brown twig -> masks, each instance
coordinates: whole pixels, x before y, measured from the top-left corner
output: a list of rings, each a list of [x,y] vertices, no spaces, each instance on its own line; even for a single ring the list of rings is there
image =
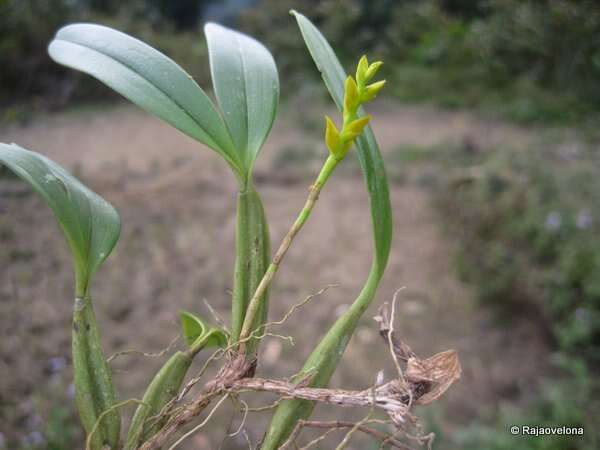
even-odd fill
[[[244,378],[233,382],[227,390],[240,393],[249,391],[256,392],[266,392],[276,394],[285,399],[300,399],[347,407],[375,407],[383,410],[390,414],[404,414],[410,397],[409,393],[399,387],[397,379],[372,389],[362,390],[349,390],[306,387],[283,381],[258,378]],[[409,387],[414,391],[411,395],[418,396],[423,395],[422,387],[417,384]]]
[[[230,367],[226,366],[212,383],[207,384],[200,396],[167,424],[161,431],[142,446],[143,450],[159,449],[176,430],[188,423],[216,398],[224,394],[251,392],[266,392],[279,395],[281,398],[306,400],[346,407],[369,407],[381,409],[387,413],[394,423],[399,424],[408,411],[410,402],[416,401],[428,392],[430,384],[419,381],[403,383],[398,378],[380,386],[364,390],[350,390],[319,388],[313,388],[284,381],[259,378],[251,378],[245,377],[245,373],[250,369],[248,362],[242,357],[238,357]]]
[[[344,428],[355,429],[363,433],[371,436],[378,441],[386,441],[387,445],[406,450],[412,450],[412,448],[398,440],[394,436],[366,426],[367,423],[371,423],[373,421],[368,421],[363,424],[347,421],[318,421],[300,420],[297,424],[294,430],[288,439],[278,450],[284,450],[288,449],[298,436],[302,428],[333,429],[346,429]]]
[[[348,407],[369,407],[384,410],[396,427],[401,428],[411,421],[410,409],[412,405],[429,403],[441,396],[460,375],[460,366],[456,352],[451,350],[437,354],[424,360],[420,359],[410,348],[396,337],[386,310],[382,309],[377,319],[380,323],[380,333],[390,347],[399,368],[398,378],[383,384],[364,390],[350,390],[307,387],[306,378],[295,384],[288,381],[252,378],[256,361],[247,359],[243,354],[231,354],[230,359],[214,378],[204,386],[199,395],[193,402],[180,408],[160,431],[141,446],[141,450],[154,450],[162,447],[176,431],[193,420],[216,398],[248,392],[264,392],[276,394],[282,399],[299,399]],[[368,434],[364,422],[352,423],[352,430],[359,430]],[[384,434],[380,436],[388,442],[400,442],[393,437]],[[400,368],[399,361],[403,362],[406,366],[404,370]],[[403,448],[411,448],[403,444]]]
[[[255,361],[249,361],[243,356],[238,356],[227,363],[212,380],[207,383],[201,391],[198,397],[192,402],[184,407],[176,415],[175,413],[163,428],[140,447],[140,450],[155,450],[161,448],[174,433],[197,417],[214,399],[220,396],[226,391],[227,387],[237,380],[242,379],[254,370]]]
[[[173,444],[168,450],[173,450],[182,442],[189,437],[197,432],[201,428],[206,425],[210,419],[223,402],[227,399],[227,395],[220,399],[207,416],[200,424],[196,426],[191,430],[186,433]]]
[[[203,302],[215,320],[216,323],[222,328],[227,331],[229,331],[228,327],[226,326],[224,321],[213,307],[208,301],[206,298],[203,298]]]
[[[187,382],[178,395],[166,404],[156,416],[148,420],[158,420],[166,416],[171,413],[175,404],[180,402],[183,398],[201,379],[208,368],[210,363],[224,355],[231,354],[233,350],[239,344],[234,342],[226,348],[217,350],[206,360],[201,369],[194,377]],[[285,339],[289,337],[285,336],[277,335],[266,332],[270,327],[284,324],[295,312],[315,298],[323,294],[328,290],[338,285],[328,285],[316,292],[307,296],[301,301],[292,305],[280,320],[265,323],[254,331],[246,340],[257,338],[258,339],[269,336]],[[260,331],[264,333],[260,336],[255,336]]]
[[[299,450],[307,450],[316,445],[324,440],[331,434],[337,431],[334,427],[331,429],[327,430],[322,434],[305,445],[299,448],[297,446],[295,447]]]

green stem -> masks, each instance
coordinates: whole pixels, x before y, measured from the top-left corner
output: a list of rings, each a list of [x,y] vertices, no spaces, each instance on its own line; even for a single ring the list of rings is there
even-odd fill
[[[185,352],[179,351],[172,355],[156,374],[149,385],[143,397],[142,402],[137,408],[129,428],[124,450],[136,450],[140,444],[146,441],[159,431],[165,424],[168,418],[167,416],[159,418],[157,417],[168,403],[179,394],[186,375],[196,354],[202,350],[212,336],[209,331],[203,338],[199,339]]]
[[[372,267],[367,281],[359,295],[352,305],[333,325],[306,361],[301,372],[297,375],[293,381],[299,381],[308,375],[312,376],[309,387],[322,387],[327,386],[363,313],[371,303],[381,278],[382,271],[376,261]],[[275,450],[285,441],[293,429],[298,420],[308,418],[314,408],[314,402],[303,400],[285,400],[278,407],[273,417],[268,431],[262,443],[261,450]]]
[[[242,324],[249,297],[256,288],[265,271],[268,261],[270,250],[269,234],[263,206],[259,195],[250,183],[238,195],[236,233],[236,255],[232,311],[232,339],[237,340]],[[162,422],[148,423],[149,419],[159,414],[164,407],[179,391],[195,354],[203,348],[210,337],[207,333],[206,338],[195,343],[188,351],[175,353],[156,374],[145,392],[142,405],[137,408],[129,428],[125,450],[132,450],[148,439],[160,429]],[[266,320],[266,295],[257,319],[257,326]],[[254,344],[252,352],[257,348]]]
[[[358,158],[370,158],[365,161],[361,160],[366,174],[366,180],[371,202],[371,209],[375,233],[375,254],[369,275],[360,293],[349,309],[336,321],[313,351],[305,363],[302,370],[294,381],[299,381],[308,375],[312,376],[309,387],[325,387],[329,382],[362,315],[373,300],[387,262],[391,237],[391,223],[389,197],[385,172],[371,131],[367,130],[364,138],[366,142],[370,141],[371,154],[364,151],[365,145],[364,141]],[[275,450],[286,440],[299,420],[309,418],[314,408],[314,403],[306,400],[285,400],[277,407],[260,450]],[[348,120],[354,120],[353,116]]]
[[[250,301],[246,310],[246,316],[242,328],[239,339],[243,340],[249,337],[251,333],[257,327],[253,326],[255,318],[258,314],[264,302],[262,300],[279,267],[294,238],[303,226],[311,212],[322,188],[338,163],[340,162],[331,155],[330,155],[324,164],[315,182],[311,187],[307,200],[296,220],[284,238],[271,262],[254,293]],[[240,352],[245,351],[245,343],[240,344]]]
[[[201,339],[197,339],[190,347],[188,351],[186,353],[190,355],[192,358],[206,346],[208,340],[212,337],[210,332],[204,335]]]
[[[142,399],[143,404],[139,405],[135,413],[130,425],[124,450],[135,450],[144,441],[148,439],[158,431],[164,423],[167,418],[162,418],[153,422],[149,422],[149,419],[159,414],[165,405],[178,394],[186,374],[192,362],[195,352],[190,351],[184,352],[179,351],[172,355],[157,373],[148,387]]]
[[[269,232],[263,206],[259,195],[250,182],[245,190],[238,193],[236,233],[236,253],[232,310],[232,342],[238,341],[246,317],[246,313],[250,298],[257,288],[266,271],[270,255],[270,243]],[[252,316],[248,326],[252,329],[256,329],[265,322],[268,308],[268,294],[265,288],[260,295],[260,307]],[[257,342],[250,344],[250,351],[256,350]]]
[[[115,395],[110,368],[102,351],[100,338],[90,296],[75,298],[73,319],[72,350],[74,373],[74,382],[76,389],[76,399],[79,412],[86,433],[91,433],[100,415],[115,404]],[[107,446],[111,449],[119,449],[120,421],[120,414],[117,410],[113,411],[105,415],[91,441],[91,450],[100,450]]]

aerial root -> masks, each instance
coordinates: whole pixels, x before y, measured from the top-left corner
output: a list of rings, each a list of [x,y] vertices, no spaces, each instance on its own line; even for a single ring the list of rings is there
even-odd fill
[[[291,448],[303,428],[321,429],[325,432],[302,448],[308,449],[315,446],[337,430],[347,430],[336,450],[343,450],[356,432],[368,435],[380,442],[382,449],[386,446],[408,450],[413,448],[403,441],[409,441],[430,449],[434,434],[424,434],[417,419],[411,412],[413,406],[429,404],[438,399],[461,376],[461,367],[456,350],[448,350],[424,359],[419,358],[406,343],[399,339],[392,321],[399,292],[393,297],[391,317],[385,304],[374,319],[379,323],[379,331],[397,369],[397,376],[387,382],[379,376],[372,387],[362,390],[352,390],[310,387],[313,373],[307,372],[299,382],[252,377],[257,363],[229,347],[219,355],[227,355],[227,361],[215,377],[206,383],[194,400],[172,411],[169,420],[163,428],[140,447],[143,450],[159,449],[182,427],[194,420],[209,404],[218,399],[217,405],[201,424],[203,426],[226,398],[234,398],[242,407],[243,417],[237,430],[232,435],[245,432],[245,426],[249,413],[272,409],[285,399],[298,399],[344,407],[369,407],[371,412],[362,420],[357,422],[337,421],[327,422],[300,420],[286,442],[282,445],[281,449]],[[262,392],[277,395],[277,400],[269,405],[253,408],[238,397],[247,392]],[[263,330],[269,326],[283,323],[297,309],[311,299],[307,299],[296,305],[279,321],[266,324]],[[393,428],[391,433],[372,428],[373,423]],[[377,411],[384,413],[389,420],[373,419],[372,415]],[[201,427],[197,426],[176,442],[188,437]],[[175,400],[180,401],[190,387],[186,387]],[[324,292],[326,288],[313,296]],[[194,385],[199,379],[193,379]]]

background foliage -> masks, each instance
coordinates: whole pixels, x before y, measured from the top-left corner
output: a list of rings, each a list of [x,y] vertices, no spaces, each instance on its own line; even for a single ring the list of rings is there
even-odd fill
[[[307,0],[301,6],[330,39],[334,47],[342,49],[341,59],[366,51],[386,60],[395,95],[406,101],[435,101],[448,107],[467,106],[498,112],[519,121],[575,121],[600,108],[600,88],[596,82],[600,74],[600,8],[591,0],[483,0],[473,1]],[[282,20],[290,9],[301,5],[292,0],[230,1],[189,1],[136,0],[129,2],[81,0],[25,0],[3,2],[0,9],[0,105],[12,105],[22,97],[59,107],[74,95],[84,99],[105,98],[107,91],[98,85],[52,64],[46,54],[46,44],[59,26],[72,21],[98,21],[138,36],[171,56],[203,82],[207,80],[207,72],[202,63],[207,48],[197,34],[203,20],[215,18],[238,27],[264,41],[273,52],[288,83],[300,83],[311,71],[291,20]]]
[[[479,448],[483,439],[487,448],[501,449],[512,448],[513,443],[493,431],[520,422],[548,426],[552,423],[568,423],[585,428],[587,441],[581,440],[578,448],[595,448],[600,438],[592,425],[600,407],[598,400],[599,388],[595,378],[600,362],[600,249],[596,244],[600,238],[600,215],[597,148],[593,145],[565,145],[554,147],[542,144],[526,151],[508,148],[499,148],[474,156],[459,147],[444,155],[443,167],[451,174],[437,193],[439,207],[450,232],[459,237],[458,250],[455,260],[457,271],[464,280],[474,285],[481,302],[495,309],[500,320],[510,326],[511,315],[520,314],[536,317],[557,350],[555,365],[567,375],[562,382],[548,382],[541,395],[526,413],[509,410],[500,414],[500,424],[488,429],[472,427],[464,442],[465,448]],[[567,442],[540,442],[539,438],[532,437],[528,448],[566,448]]]

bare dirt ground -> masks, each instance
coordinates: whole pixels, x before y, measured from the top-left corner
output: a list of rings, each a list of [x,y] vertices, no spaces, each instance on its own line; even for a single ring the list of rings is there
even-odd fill
[[[0,141],[13,142],[46,155],[74,171],[90,187],[112,202],[121,213],[124,230],[116,250],[94,281],[93,293],[107,353],[130,349],[154,352],[165,348],[178,333],[177,312],[182,307],[209,317],[204,298],[224,317],[228,316],[232,279],[235,181],[219,157],[157,120],[131,107],[119,107],[98,113],[86,112],[60,114],[27,126],[0,129]],[[338,387],[359,388],[370,386],[379,368],[391,375],[393,366],[378,337],[372,317],[383,301],[390,301],[396,289],[402,287],[396,323],[402,337],[423,357],[452,347],[459,350],[464,372],[462,380],[445,396],[434,410],[442,436],[482,417],[506,401],[524,401],[534,392],[540,375],[547,370],[548,347],[540,330],[526,316],[504,326],[493,319],[492,313],[478,306],[469,288],[458,281],[452,269],[453,238],[445,234],[426,190],[410,181],[391,185],[395,234],[390,264],[373,306],[366,314],[331,384]],[[72,394],[69,356],[72,279],[67,249],[49,210],[22,185],[12,180],[0,180],[0,429],[6,448],[28,448],[52,422],[65,433],[72,420]],[[276,377],[295,374],[323,331],[356,296],[368,272],[371,259],[371,236],[367,199],[360,177],[352,172],[340,172],[325,189],[311,219],[291,249],[272,289],[270,317],[275,320],[301,299],[329,284],[339,285],[314,300],[275,332],[295,336],[295,347],[275,338],[265,341],[259,371]],[[374,128],[385,155],[404,145],[442,145],[469,139],[484,147],[507,141],[524,147],[532,136],[526,131],[512,126],[482,120],[465,113],[442,112],[426,107],[402,107],[380,103],[374,110]],[[303,203],[310,182],[311,164],[300,172],[289,166],[276,172],[279,151],[307,141],[295,125],[293,106],[277,123],[257,167],[257,185],[264,198],[274,246],[278,244]],[[140,397],[146,382],[163,359],[127,355],[113,362],[121,398]],[[224,439],[223,427],[216,426],[190,440],[190,448],[216,448]],[[247,427],[251,440],[258,441],[267,415],[255,418]],[[361,417],[355,413],[324,408],[318,412],[323,417]],[[248,448],[240,435],[225,442],[223,448]],[[231,420],[231,407],[216,418],[224,424]]]

